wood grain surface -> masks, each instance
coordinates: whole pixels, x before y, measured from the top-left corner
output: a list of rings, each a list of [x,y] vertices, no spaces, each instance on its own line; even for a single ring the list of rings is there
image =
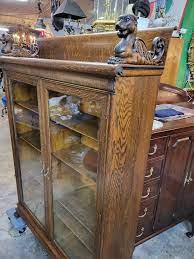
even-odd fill
[[[144,175],[149,147],[153,117],[159,82],[159,77],[141,77],[135,78],[118,78],[116,81],[116,95],[112,97],[112,105],[110,123],[107,162],[107,166],[105,178],[105,184],[104,205],[101,246],[101,253],[99,258],[104,259],[110,258],[115,259],[124,259],[131,258],[135,240],[138,216],[143,188]]]
[[[168,84],[175,86],[176,86],[176,83],[178,74],[179,66],[182,54],[183,46],[183,39],[179,38],[172,38],[169,43],[169,46],[166,61],[164,72],[161,78],[161,83]]]
[[[38,42],[40,50],[40,57],[43,58],[67,60],[91,61],[94,62],[107,62],[108,58],[114,54],[114,48],[119,41],[119,39],[116,32],[104,33],[98,33],[82,35],[60,37],[56,38],[52,38],[44,40],[41,40]],[[147,29],[139,31],[137,36],[144,40],[149,50],[151,50],[152,46],[152,42],[155,37],[163,37],[166,42],[166,51],[168,47],[169,40],[172,34],[173,28],[155,28],[153,29]]]

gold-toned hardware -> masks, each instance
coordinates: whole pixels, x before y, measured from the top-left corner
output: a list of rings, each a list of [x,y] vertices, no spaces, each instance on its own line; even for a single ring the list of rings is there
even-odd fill
[[[189,175],[188,179],[189,183],[192,182],[193,182],[192,175],[193,171],[191,169]]]
[[[184,183],[184,187],[186,184],[191,184],[189,183],[193,182],[193,180],[191,176],[192,175],[192,171],[188,172],[187,172]]]
[[[144,233],[145,229],[143,226],[141,229],[141,233],[135,237],[137,238],[141,237]]]
[[[185,177],[184,183],[184,187],[188,182],[189,184],[188,180],[188,177],[189,173],[188,171]]]
[[[153,148],[153,152],[148,153],[148,155],[152,156],[152,155],[156,154],[158,147],[156,143]]]
[[[144,210],[144,214],[139,216],[139,218],[143,218],[147,215],[148,209],[146,207]]]
[[[149,175],[145,175],[145,178],[149,178],[153,175],[154,169],[155,168],[151,167],[149,172],[151,173]]]
[[[116,21],[114,20],[96,20],[95,22],[94,20],[93,27],[92,25],[94,32],[98,32],[113,31],[115,30],[115,25]]]
[[[175,148],[176,148],[177,145],[182,142],[190,140],[190,138],[189,137],[185,137],[187,138],[178,139],[172,147]]]
[[[47,167],[47,170],[45,170],[44,177],[48,177],[50,173],[50,171]]]
[[[147,190],[147,194],[144,196],[142,196],[142,200],[143,199],[147,198],[150,194],[151,190],[150,186]]]

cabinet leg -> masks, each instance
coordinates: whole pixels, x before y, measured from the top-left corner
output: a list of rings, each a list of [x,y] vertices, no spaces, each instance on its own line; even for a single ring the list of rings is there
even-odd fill
[[[188,238],[192,238],[194,235],[194,216],[188,220],[191,225],[191,231],[187,232],[186,235]]]
[[[17,230],[20,234],[25,232],[27,226],[23,219],[20,216],[15,208],[14,208],[7,210],[6,213],[11,224],[13,228]]]

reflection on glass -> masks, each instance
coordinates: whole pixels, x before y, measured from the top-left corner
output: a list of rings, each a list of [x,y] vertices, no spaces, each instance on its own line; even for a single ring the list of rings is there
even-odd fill
[[[23,83],[13,82],[13,91],[14,113],[17,135],[17,144],[19,152],[20,165],[21,169],[22,185],[24,202],[42,224],[45,224],[44,205],[44,190],[42,170],[40,135],[39,124],[38,105],[36,88],[32,86]]]
[[[94,8],[95,8],[94,12],[96,15],[96,19],[99,20],[115,20],[121,15],[125,14],[126,9],[129,3],[129,0],[95,0],[94,3]]]
[[[92,259],[94,251],[94,236],[96,220],[95,221],[96,211],[96,184],[97,170],[98,148],[98,132],[101,110],[101,106],[97,102],[85,100],[74,96],[70,96],[59,94],[54,92],[50,92],[49,99],[50,123],[52,155],[53,190],[54,218],[54,233],[55,239],[60,246],[65,252],[70,259]]]

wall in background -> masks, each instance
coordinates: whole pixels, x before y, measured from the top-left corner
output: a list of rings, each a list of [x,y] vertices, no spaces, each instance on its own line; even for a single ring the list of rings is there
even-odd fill
[[[187,0],[149,0],[151,5],[150,19],[154,19],[162,17],[165,19],[166,25],[164,26],[177,26],[179,23],[181,19],[182,14]]]
[[[176,83],[178,87],[183,88],[186,86],[188,75],[187,59],[188,57],[188,50],[190,43],[192,35],[194,32],[194,2],[193,0],[189,0],[188,6],[187,6],[183,22],[182,27],[183,28],[187,29],[187,33],[183,35],[183,47],[180,65],[179,66],[177,81],[177,83]]]

